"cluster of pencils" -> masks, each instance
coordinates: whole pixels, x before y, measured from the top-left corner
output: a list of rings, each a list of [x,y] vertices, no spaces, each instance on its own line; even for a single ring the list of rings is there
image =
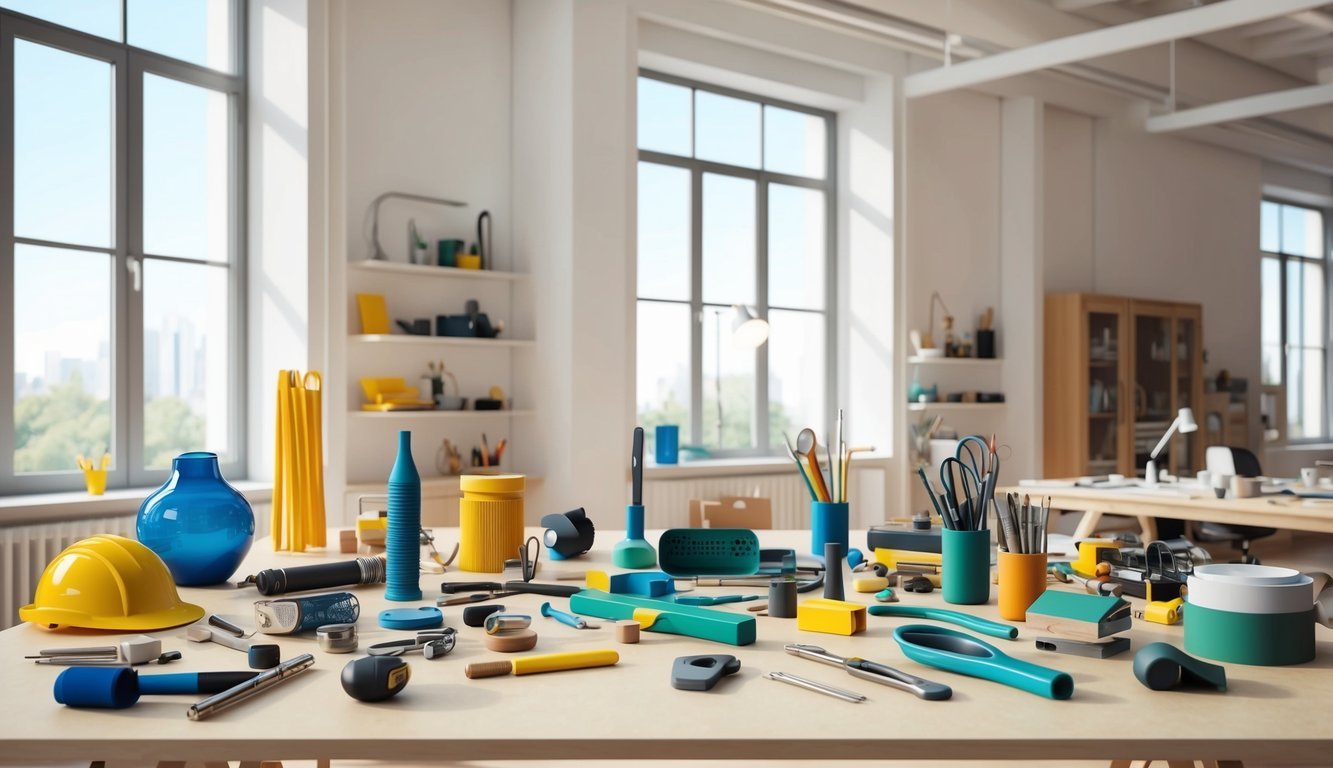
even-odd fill
[[[830,469],[827,478],[819,460],[817,439],[813,429],[805,428],[798,433],[796,445],[784,434],[784,439],[789,455],[796,464],[811,496],[812,501],[846,503],[849,466],[852,454],[865,451],[872,451],[873,447],[848,447],[844,439],[844,420],[843,409],[838,409],[836,439],[826,448]]]
[[[1050,496],[1033,507],[1029,495],[1024,494],[1020,500],[1018,494],[1011,493],[1007,495],[1007,508],[997,508],[997,515],[999,519],[998,544],[1005,551],[1018,554],[1045,554],[1048,550],[1047,526],[1051,502]]]

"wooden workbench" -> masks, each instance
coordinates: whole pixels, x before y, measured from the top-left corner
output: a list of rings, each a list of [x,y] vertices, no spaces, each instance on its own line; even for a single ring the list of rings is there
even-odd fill
[[[146,697],[127,710],[75,710],[54,703],[50,689],[61,668],[34,665],[21,658],[44,647],[103,644],[108,636],[96,633],[52,633],[25,624],[0,633],[6,694],[0,700],[0,762],[106,760],[149,765],[156,761],[373,758],[403,762],[499,759],[899,759],[1255,759],[1324,762],[1333,749],[1326,713],[1333,710],[1333,631],[1319,627],[1319,658],[1311,664],[1283,669],[1227,665],[1229,692],[1151,692],[1131,675],[1133,650],[1158,639],[1182,645],[1182,629],[1136,622],[1131,651],[1106,661],[1035,651],[1032,631],[1022,627],[1017,642],[982,638],[1014,656],[1070,672],[1077,686],[1071,701],[1053,701],[1003,686],[908,662],[891,638],[891,630],[910,621],[870,616],[868,632],[850,637],[797,632],[794,620],[760,617],[757,644],[740,648],[647,631],[638,645],[617,645],[610,628],[580,631],[539,616],[539,595],[503,598],[508,610],[533,614],[541,652],[608,647],[621,652],[617,667],[529,676],[468,680],[461,671],[466,663],[501,656],[484,650],[480,630],[462,626],[460,607],[445,608],[446,621],[461,631],[453,654],[433,661],[410,655],[413,679],[398,697],[372,706],[353,700],[341,691],[338,674],[352,656],[320,653],[313,637],[278,638],[285,659],[309,651],[318,659],[314,667],[275,689],[204,722],[189,722],[184,713],[194,697]],[[815,643],[844,656],[860,655],[954,687],[953,700],[932,703],[784,653],[787,642]],[[741,658],[743,669],[707,693],[676,691],[669,686],[670,663],[677,656],[724,652]],[[141,667],[141,673],[245,669],[245,655],[215,644],[189,644],[179,628],[157,632],[166,650],[181,650],[185,658],[170,665]],[[253,589],[181,589],[183,597],[238,623],[252,627]],[[554,564],[543,555],[538,580],[552,581],[554,570],[608,569],[610,547],[623,534],[599,529],[596,549],[587,557]],[[760,677],[777,669],[863,693],[870,700],[854,705]],[[377,587],[360,587],[362,646],[409,634],[378,629],[374,616],[388,605]],[[321,556],[275,555],[260,541],[241,570],[247,574],[260,567],[316,563]],[[808,548],[808,532],[760,532],[762,545]],[[944,605],[938,593],[902,596],[905,604]],[[441,576],[422,576],[425,604],[433,604]],[[963,609],[998,620],[993,593],[991,604]],[[481,576],[452,570],[443,578],[469,581]],[[456,531],[437,531],[440,543],[451,547]],[[712,588],[708,594],[748,592],[747,588]],[[852,532],[852,546],[864,545],[864,532]],[[849,590],[848,599],[868,602],[869,597]],[[744,611],[744,603],[719,609]]]
[[[1073,535],[1076,540],[1091,536],[1102,516],[1109,514],[1135,517],[1139,522],[1146,540],[1157,537],[1153,517],[1277,528],[1291,530],[1333,533],[1333,501],[1307,501],[1293,495],[1270,495],[1241,499],[1217,499],[1210,489],[1201,489],[1196,486],[1163,486],[1156,489],[1139,488],[1103,489],[1049,485],[998,487],[996,492],[1002,502],[1006,492],[1031,495],[1034,499],[1050,497],[1052,509],[1085,512]]]

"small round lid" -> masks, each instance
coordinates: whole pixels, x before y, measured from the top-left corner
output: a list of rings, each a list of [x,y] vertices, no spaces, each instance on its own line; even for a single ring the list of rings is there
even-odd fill
[[[518,474],[499,474],[497,475],[463,475],[460,479],[460,488],[462,492],[501,494],[512,493],[523,493],[525,489],[525,476]]]

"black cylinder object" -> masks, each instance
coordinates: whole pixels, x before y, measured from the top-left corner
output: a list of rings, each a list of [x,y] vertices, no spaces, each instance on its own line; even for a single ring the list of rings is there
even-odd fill
[[[385,562],[383,557],[376,556],[334,563],[264,570],[257,573],[253,579],[260,594],[269,596],[302,591],[318,590],[362,584],[383,583],[385,579]]]
[[[397,694],[407,683],[410,676],[410,667],[402,658],[389,656],[367,656],[350,661],[341,672],[341,685],[349,696],[364,702],[376,702],[385,700]]]
[[[976,334],[976,358],[989,359],[995,358],[995,330],[978,330]]]
[[[825,569],[824,598],[841,601],[845,599],[843,573],[843,562],[844,556],[842,543],[837,542],[826,542],[824,551]]]
[[[773,579],[769,584],[768,612],[769,616],[779,618],[795,618],[797,614],[797,584],[793,579]]]

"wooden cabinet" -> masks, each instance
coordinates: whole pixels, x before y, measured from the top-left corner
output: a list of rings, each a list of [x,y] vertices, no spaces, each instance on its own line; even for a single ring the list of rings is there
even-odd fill
[[[1044,476],[1067,477],[1116,473],[1141,477],[1150,453],[1183,406],[1196,409],[1196,420],[1202,420],[1202,311],[1200,305],[1154,301],[1090,294],[1051,294],[1045,300],[1044,375]],[[1157,464],[1174,474],[1192,473],[1203,465],[1203,431],[1175,435]]]

